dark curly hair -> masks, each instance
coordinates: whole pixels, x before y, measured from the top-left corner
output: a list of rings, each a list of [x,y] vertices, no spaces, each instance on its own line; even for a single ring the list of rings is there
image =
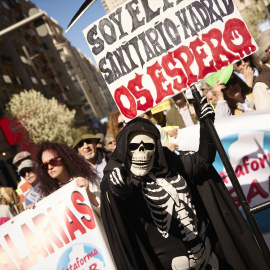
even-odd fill
[[[46,141],[39,144],[35,147],[33,155],[34,169],[37,175],[37,179],[41,179],[41,186],[43,197],[47,196],[56,190],[60,187],[58,183],[57,179],[53,179],[41,166],[42,162],[41,158],[43,153],[48,150],[51,151],[56,152],[59,157],[61,157],[62,162],[68,171],[71,177],[83,177],[87,179],[92,183],[97,183],[96,173],[91,169],[91,167],[85,160],[82,156],[80,156],[76,150],[71,148],[65,144],[61,143],[57,143]]]

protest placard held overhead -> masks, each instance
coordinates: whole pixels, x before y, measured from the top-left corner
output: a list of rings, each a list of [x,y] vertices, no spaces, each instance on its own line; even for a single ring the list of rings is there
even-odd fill
[[[237,8],[232,0],[203,0],[199,1],[183,0],[132,0],[126,2],[114,11],[88,26],[83,32],[91,51],[119,109],[127,121],[149,110],[153,107],[197,82],[246,56],[255,52],[257,48],[256,44],[250,33]]]

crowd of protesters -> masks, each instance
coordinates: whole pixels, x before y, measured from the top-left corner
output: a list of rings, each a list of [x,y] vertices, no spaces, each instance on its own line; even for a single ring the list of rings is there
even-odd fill
[[[100,186],[104,175],[104,171],[117,146],[118,135],[127,125],[120,111],[116,110],[111,113],[108,119],[107,133],[94,133],[89,126],[80,126],[72,133],[73,143],[70,147],[65,144],[46,141],[37,145],[32,153],[23,150],[14,156],[13,163],[16,167],[20,180],[17,187],[17,191],[8,187],[0,187],[1,194],[0,199],[0,225],[6,222],[24,211],[35,207],[38,202],[71,181],[75,181],[77,186],[85,188],[92,206],[96,213],[100,216],[101,192]],[[259,49],[256,53],[235,63],[229,79],[226,83],[218,80],[211,86],[203,83],[200,88],[202,95],[206,97],[215,112],[215,119],[257,110],[270,109],[270,29],[259,35],[256,39]],[[170,138],[177,138],[177,134],[184,128],[199,124],[200,120],[196,114],[192,99],[188,98],[185,92],[181,92],[170,99],[170,106],[162,110],[151,110],[139,116],[150,120],[158,130],[161,144],[172,152],[179,153],[178,144],[170,142]]]
[[[115,110],[109,115],[106,134],[93,132],[89,126],[78,127],[72,134],[73,146],[48,142],[40,144],[32,155],[26,151],[19,152],[13,159],[13,164],[17,169],[20,179],[17,188],[20,200],[17,199],[17,194],[13,195],[13,201],[17,202],[16,213],[13,208],[8,216],[12,217],[25,209],[31,208],[40,200],[75,178],[79,186],[83,186],[90,192],[94,207],[98,208],[100,193],[99,186],[103,177],[103,171],[116,146],[116,139],[118,134],[126,125],[125,120],[119,110]],[[233,64],[233,70],[229,79],[226,83],[218,80],[211,86],[204,82],[199,87],[201,94],[206,97],[215,110],[215,119],[232,115],[270,108],[270,30],[265,30],[255,40],[259,47],[258,51],[251,55],[244,58]],[[198,124],[198,119],[193,106],[193,99],[187,96],[185,92],[181,92],[170,99],[170,107],[162,110],[151,110],[139,116],[149,119],[160,131],[162,145],[167,147],[174,152],[179,151],[177,143],[170,143],[170,137],[175,139],[182,128]],[[7,200],[2,196],[3,205],[8,205]],[[56,171],[61,168],[60,173]]]

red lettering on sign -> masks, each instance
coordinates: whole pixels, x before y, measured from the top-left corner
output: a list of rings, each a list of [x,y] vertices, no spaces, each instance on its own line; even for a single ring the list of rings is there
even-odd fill
[[[257,180],[253,180],[249,189],[248,196],[247,194],[247,199],[248,203],[250,203],[252,199],[258,195],[262,197],[262,198],[266,198],[270,195],[265,191],[264,191],[262,187],[260,185]]]
[[[235,169],[235,173],[237,177],[240,177],[241,175],[245,175],[244,171],[243,170],[243,166],[239,165],[237,165]]]
[[[242,59],[246,55],[243,53],[249,54],[255,51],[256,51],[256,47],[252,44],[252,38],[244,22],[239,19],[236,18],[228,20],[225,24],[225,27],[223,35],[223,38],[227,46],[232,52],[237,53],[239,54]]]
[[[241,59],[240,58],[240,57],[233,54],[225,49],[222,45],[222,37],[223,39],[222,32],[218,29],[213,28],[215,29],[211,29],[208,33],[204,34],[202,34],[202,40],[210,47],[213,59],[215,63],[215,67],[219,70],[227,66],[233,62],[233,61]],[[225,56],[228,60],[223,60],[221,59],[221,55]],[[215,40],[217,44],[215,47],[213,40]]]
[[[206,43],[202,42],[199,38],[196,38],[195,40],[190,43],[190,48],[192,51],[196,60],[199,69],[198,78],[198,79],[202,79],[208,74],[214,72],[216,72],[216,68],[214,67],[214,63],[212,59],[210,60],[209,65],[210,66],[205,65],[204,60],[205,59],[206,59],[208,55],[206,54],[204,49],[201,47]]]
[[[185,70],[186,75],[187,75],[188,81],[187,83],[189,87],[192,83],[194,83],[198,81],[198,79],[197,75],[193,74],[193,73],[191,70],[191,66],[194,60],[194,56],[187,46],[181,46],[173,52],[173,55],[175,59],[179,60]],[[186,61],[185,59],[186,57]]]
[[[63,208],[63,218],[67,228],[69,232],[69,234],[72,240],[73,240],[77,237],[75,237],[75,232],[79,230],[82,234],[85,234],[86,232],[86,230],[79,221],[76,217],[70,210],[66,205],[64,207],[60,206],[60,208]]]
[[[40,214],[33,218],[33,223],[35,224],[36,228],[38,231],[40,236],[45,244],[46,248],[48,249],[49,253],[53,253],[55,251],[51,243],[51,241],[59,248],[60,248],[64,245],[63,244],[53,231],[52,227],[47,216],[43,214]]]
[[[249,157],[248,156],[244,156],[243,159],[243,165],[245,169],[247,174],[249,173],[248,167],[249,163],[247,162],[249,159]]]
[[[155,101],[157,104],[161,102],[165,97],[169,96],[174,95],[174,93],[172,89],[172,85],[169,83],[167,81],[163,74],[162,73],[162,66],[157,62],[156,61],[153,65],[147,68],[147,74],[149,74],[156,88],[156,90],[157,96]],[[165,84],[167,89],[164,88]]]
[[[265,155],[262,156],[264,157],[259,157],[260,164],[262,168],[265,168],[265,161],[267,160],[267,156]]]
[[[153,98],[150,91],[146,89],[143,89],[142,80],[143,75],[139,75],[136,73],[134,79],[129,81],[128,85],[128,89],[138,101],[137,104],[137,110],[141,110],[144,111],[148,109],[149,108],[153,107],[153,102],[154,104]],[[139,99],[144,98],[144,103]]]
[[[220,177],[222,178],[223,182],[227,184],[228,182],[229,184],[229,179],[226,177],[228,177],[227,173],[223,172],[220,172]]]
[[[173,52],[169,52],[168,54],[163,57],[161,63],[162,67],[168,76],[172,77],[173,79],[173,88],[179,91],[187,87],[187,77],[184,72],[182,68],[178,68],[170,69],[169,64],[173,65],[174,66],[177,64],[174,58],[173,57]],[[178,77],[181,81],[179,84]]]
[[[121,86],[120,87],[116,89],[114,93],[114,97],[115,101],[118,106],[120,110],[123,115],[130,119],[134,118],[137,114],[136,103],[134,98],[125,86]],[[125,107],[121,99],[122,96],[124,96],[128,99],[129,103],[129,108]]]
[[[175,95],[179,91],[195,83],[200,79],[204,78],[209,74],[216,72],[231,63],[250,54],[256,50],[256,46],[252,45],[252,38],[243,21],[235,18],[229,20],[225,23],[223,32],[215,28],[204,34],[202,34],[202,38],[197,37],[192,40],[188,46],[182,45],[173,51],[169,52],[160,59],[150,66],[146,67],[147,73],[142,75],[135,74],[135,78],[126,83],[127,87],[123,85],[117,88],[114,92],[114,99],[121,112],[126,118],[131,119],[137,116],[139,111],[146,111],[152,108],[152,98],[156,97],[155,103],[158,104],[167,97]],[[148,90],[144,89],[143,82],[143,76],[150,76],[155,88]],[[125,103],[121,100],[125,96]],[[172,84],[170,78],[174,78]],[[145,98],[143,103],[141,97]]]
[[[81,219],[84,225],[89,229],[94,229],[96,226],[92,210],[91,209],[89,206],[83,203],[85,200],[83,196],[80,192],[76,191],[74,192],[73,192],[71,196],[71,200],[75,208],[79,213],[84,214],[84,215]],[[86,218],[85,214],[89,216],[89,218]]]
[[[62,238],[66,245],[67,244],[70,242],[70,241],[67,236],[63,229],[54,212],[51,207],[47,209],[48,215],[49,213],[50,218],[56,229],[58,231]]]
[[[97,268],[97,264],[95,263],[93,264],[90,266],[89,265],[89,270],[96,270]]]
[[[26,224],[23,224],[21,227],[23,233],[26,240],[27,245],[29,250],[29,254],[31,254],[31,258],[33,262],[33,264],[36,264],[38,262],[37,257],[41,254],[44,258],[48,256],[48,252],[46,251],[37,237],[29,228]]]
[[[17,268],[12,260],[8,255],[6,251],[3,249],[1,245],[0,246],[0,269],[3,270],[17,269]],[[31,267],[31,265],[28,266]],[[16,251],[17,253],[17,250]]]

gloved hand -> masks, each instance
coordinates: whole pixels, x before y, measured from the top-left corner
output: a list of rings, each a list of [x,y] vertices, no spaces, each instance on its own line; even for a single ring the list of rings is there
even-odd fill
[[[120,169],[118,168],[114,168],[111,173],[109,177],[110,177],[110,181],[116,186],[122,187],[126,184],[121,173]]]
[[[114,195],[120,198],[125,200],[131,197],[133,190],[133,184],[131,184],[130,177],[128,176],[128,172],[126,168],[124,167],[120,167],[122,168],[115,167],[110,173],[108,177],[109,177],[109,185],[111,190]]]
[[[194,106],[198,117],[201,122],[203,119],[210,118],[214,123],[215,117],[215,113],[212,106],[208,103],[207,99],[205,96],[201,98],[199,109],[196,105],[196,103],[194,103]]]

